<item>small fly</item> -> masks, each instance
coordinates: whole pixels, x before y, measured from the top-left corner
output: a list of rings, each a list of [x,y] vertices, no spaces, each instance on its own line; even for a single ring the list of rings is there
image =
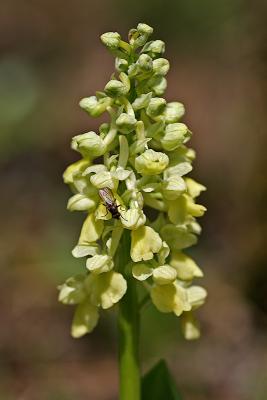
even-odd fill
[[[109,188],[106,187],[99,190],[99,195],[101,199],[102,199],[107,210],[108,211],[109,211],[114,219],[119,219],[121,215],[119,212],[118,208],[121,207],[116,204],[116,201],[112,192]]]

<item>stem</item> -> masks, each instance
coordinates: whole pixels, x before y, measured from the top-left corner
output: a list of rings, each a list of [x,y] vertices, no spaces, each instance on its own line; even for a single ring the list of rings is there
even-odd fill
[[[120,400],[141,400],[140,385],[140,373],[138,347],[139,341],[139,311],[135,279],[131,276],[126,274],[126,266],[129,261],[128,256],[130,252],[130,240],[129,231],[125,230],[122,239],[122,245],[119,254],[119,271],[124,273],[127,280],[127,292],[121,300],[119,304],[118,329],[119,331],[119,364],[120,386]]]

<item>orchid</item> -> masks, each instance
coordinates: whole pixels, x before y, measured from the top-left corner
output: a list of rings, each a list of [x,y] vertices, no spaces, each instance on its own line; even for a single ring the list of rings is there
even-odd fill
[[[81,159],[68,167],[63,176],[73,193],[66,207],[71,211],[81,211],[85,213],[85,218],[77,244],[72,252],[74,257],[84,258],[85,274],[72,277],[59,287],[59,301],[76,307],[71,330],[72,336],[78,338],[92,331],[98,323],[100,309],[108,309],[119,303],[119,327],[124,340],[134,340],[141,299],[137,298],[137,286],[142,287],[147,296],[159,311],[181,317],[181,327],[186,339],[199,338],[199,327],[192,312],[204,303],[207,293],[204,288],[192,285],[193,279],[203,277],[203,272],[193,259],[187,255],[185,249],[197,243],[201,229],[196,219],[204,214],[206,208],[195,201],[205,187],[186,175],[192,171],[192,164],[196,153],[186,146],[193,133],[181,120],[185,112],[184,104],[174,101],[169,102],[162,97],[167,85],[166,75],[170,69],[169,61],[163,57],[166,45],[160,40],[148,40],[154,29],[141,22],[137,27],[129,31],[129,42],[123,41],[117,32],[109,32],[101,35],[101,41],[115,57],[115,72],[103,90],[80,101],[80,107],[93,118],[106,113],[109,121],[99,126],[99,132],[90,131],[73,137],[71,147],[81,155]],[[108,203],[101,200],[99,190],[105,188],[110,193],[111,201],[118,213],[118,218],[114,218]],[[122,355],[121,363],[132,363],[132,369],[136,370],[136,349],[132,349],[134,354],[127,353],[126,362]],[[122,382],[121,399],[127,399]],[[138,396],[128,396],[127,400],[138,400]],[[138,387],[138,372],[134,379]],[[125,339],[132,328],[132,335]]]

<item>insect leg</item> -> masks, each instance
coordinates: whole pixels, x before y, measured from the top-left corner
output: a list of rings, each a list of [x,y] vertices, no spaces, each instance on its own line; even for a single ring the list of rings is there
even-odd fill
[[[126,211],[126,208],[121,206],[122,205],[118,205],[117,207],[119,210],[119,208],[123,210],[124,211]]]
[[[106,206],[103,202],[102,205],[104,205],[107,211],[105,215],[103,215],[103,217],[107,216],[109,212],[109,210],[107,210]]]

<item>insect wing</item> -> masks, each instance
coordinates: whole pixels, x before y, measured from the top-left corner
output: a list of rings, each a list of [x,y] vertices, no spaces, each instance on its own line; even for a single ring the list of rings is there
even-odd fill
[[[104,188],[99,190],[99,195],[101,198],[105,203],[106,204],[111,206],[112,205],[113,205],[115,200],[113,194],[109,188]]]

